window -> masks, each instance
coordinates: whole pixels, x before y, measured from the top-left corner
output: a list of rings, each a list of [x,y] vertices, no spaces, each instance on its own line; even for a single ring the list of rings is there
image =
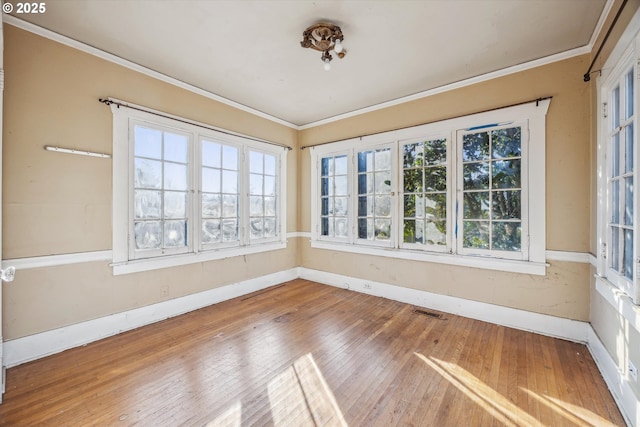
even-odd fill
[[[114,205],[114,233],[113,242],[114,274],[121,274],[271,250],[285,247],[285,199],[283,179],[285,168],[286,152],[284,148],[233,135],[206,129],[200,126],[128,108],[113,108],[114,118]]]
[[[312,246],[321,248],[536,274],[545,274],[544,184],[545,118],[549,100],[522,105],[391,132],[318,146],[312,149]]]
[[[638,236],[635,219],[637,210],[635,192],[637,181],[635,172],[637,165],[635,105],[638,91],[634,81],[638,78],[634,50],[630,47],[600,87],[602,107],[599,161],[600,179],[599,186],[604,197],[600,199],[598,214],[599,226],[599,238],[601,249],[599,256],[599,274],[632,298],[637,305],[640,298],[637,285],[638,275],[635,267],[637,258]]]

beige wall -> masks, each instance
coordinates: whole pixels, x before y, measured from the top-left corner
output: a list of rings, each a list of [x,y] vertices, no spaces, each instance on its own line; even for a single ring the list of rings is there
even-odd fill
[[[91,151],[112,153],[112,115],[109,108],[98,102],[98,98],[110,96],[223,128],[295,147],[297,143],[297,131],[195,94],[6,24],[5,29],[5,98],[3,148],[3,259],[107,250],[111,249],[112,230],[111,225],[111,160],[50,152],[43,149],[46,144]],[[4,284],[3,325],[5,339],[12,339],[186,295],[298,266],[296,238],[284,250],[149,272],[113,277],[106,261],[19,271],[14,282]],[[294,178],[287,182],[288,202],[288,231],[297,230],[297,184]],[[297,176],[296,150],[288,153],[288,176]]]
[[[546,172],[546,193],[547,249],[555,250],[585,252],[589,251],[589,188],[584,181],[589,174],[589,156],[590,90],[581,78],[589,64],[589,56],[580,56],[392,107],[302,131],[299,140],[301,146],[380,132],[472,113],[547,96],[553,96],[547,117]],[[379,257],[362,256],[311,248],[306,242],[302,247],[302,266],[308,267],[422,290],[562,317],[587,321],[589,316],[588,264],[552,261],[546,276],[536,276]],[[310,231],[310,203],[309,196],[310,180],[309,173],[310,153],[305,149],[300,155],[300,228],[305,231]]]

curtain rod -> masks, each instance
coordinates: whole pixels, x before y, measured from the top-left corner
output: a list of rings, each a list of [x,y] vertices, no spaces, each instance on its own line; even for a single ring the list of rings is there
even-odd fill
[[[218,132],[228,135],[245,138],[254,141],[268,144],[292,150],[292,148],[283,144],[257,138],[229,131],[224,130],[186,119],[179,118],[161,113],[153,110],[127,104],[109,99],[98,98],[99,102],[108,106],[115,105],[119,108],[124,107],[143,112],[151,114],[183,123]]]
[[[414,125],[402,128],[399,128],[366,134],[324,142],[318,144],[303,146],[299,148],[302,150],[314,147],[330,144],[348,139],[361,138],[385,133],[390,132],[418,127],[447,120],[450,120],[462,117],[494,111],[506,108],[518,106],[535,102],[537,107],[540,102],[548,99],[552,99],[552,95],[547,97],[543,97],[527,101],[516,103],[505,106],[488,109],[473,113],[465,114],[427,122]]]
[[[627,2],[627,0],[624,0],[619,9],[610,26],[592,61],[587,71],[583,76],[584,82],[590,82],[591,78],[590,74],[597,72],[601,72],[601,70],[592,71],[592,69],[611,33]]]

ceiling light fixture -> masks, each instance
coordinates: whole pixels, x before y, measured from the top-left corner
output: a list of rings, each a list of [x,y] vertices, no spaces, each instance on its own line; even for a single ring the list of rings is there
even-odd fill
[[[310,48],[322,52],[321,60],[324,64],[325,71],[329,71],[331,67],[331,61],[333,58],[330,52],[333,50],[341,59],[346,55],[346,51],[342,45],[344,38],[340,27],[329,23],[317,23],[307,28],[303,33],[303,39],[300,43],[303,48]]]

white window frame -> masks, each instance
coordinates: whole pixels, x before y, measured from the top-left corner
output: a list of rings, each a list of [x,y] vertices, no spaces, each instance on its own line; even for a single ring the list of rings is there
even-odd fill
[[[210,126],[128,103],[133,108],[119,107],[115,104],[111,105],[113,116],[113,202],[112,210],[113,220],[112,258],[113,275],[125,274],[202,262],[275,250],[286,248],[286,169],[287,149],[225,132],[212,130]],[[186,253],[176,254],[170,253],[136,260],[132,243],[132,201],[133,145],[130,139],[133,126],[137,123],[169,130],[173,129],[191,135],[189,155],[191,188],[189,192],[191,229],[191,236]],[[238,147],[239,151],[239,244],[222,244],[209,248],[203,248],[200,242],[200,230],[202,222],[200,204],[201,154],[195,152],[200,150],[202,138]],[[249,150],[272,154],[277,158],[277,213],[277,237],[250,241],[248,235],[248,202],[249,198],[248,181],[248,156]]]
[[[631,39],[619,44],[625,48],[622,53],[614,51],[603,68],[604,74],[597,79],[598,109],[598,172],[597,177],[598,199],[597,213],[598,251],[597,274],[601,280],[605,280],[629,297],[634,304],[640,305],[640,260],[639,255],[640,235],[639,212],[638,175],[640,164],[640,155],[638,147],[639,118],[640,96],[640,83],[639,79],[640,55],[640,33],[636,33]],[[634,114],[633,118],[634,128],[633,154],[634,170],[633,178],[634,198],[633,204],[634,216],[634,221],[632,269],[633,276],[631,280],[609,267],[609,246],[611,242],[609,230],[609,224],[611,196],[608,183],[610,163],[610,158],[608,149],[611,129],[612,108],[610,96],[613,89],[621,83],[630,69],[634,70]]]
[[[546,115],[551,99],[545,99],[524,104],[451,119],[424,125],[321,145],[310,148],[311,164],[311,246],[315,248],[463,266],[545,276],[547,267],[545,255],[546,243],[545,195]],[[459,174],[457,170],[458,140],[458,132],[488,123],[511,123],[515,126],[525,122],[528,126],[527,144],[523,143],[523,157],[528,159],[522,169],[522,179],[527,191],[523,191],[523,224],[528,226],[528,232],[524,228],[522,240],[523,250],[511,259],[494,256],[499,254],[464,253],[458,249],[457,237],[452,231],[458,220],[456,214],[457,194],[455,190]],[[319,230],[319,160],[331,153],[352,152],[350,177],[358,176],[355,167],[357,151],[374,148],[386,144],[394,144],[394,158],[392,166],[392,190],[394,194],[392,224],[394,239],[389,246],[377,247],[369,242],[357,241],[354,229],[349,241],[332,241],[321,238]],[[432,140],[434,136],[447,139],[448,145],[447,157],[449,194],[448,209],[447,248],[435,250],[428,245],[408,245],[401,242],[403,234],[402,210],[399,191],[402,178],[402,143],[415,139]],[[357,188],[353,181],[350,203],[352,222],[355,215]],[[357,226],[355,222],[349,225],[352,229]]]

